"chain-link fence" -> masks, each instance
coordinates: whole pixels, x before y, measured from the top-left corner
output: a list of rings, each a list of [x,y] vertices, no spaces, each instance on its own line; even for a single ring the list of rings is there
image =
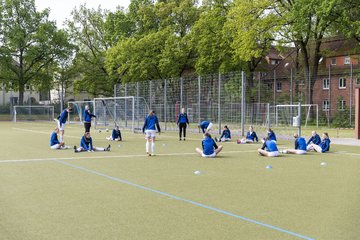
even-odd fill
[[[197,125],[200,121],[207,120],[213,122],[215,133],[221,131],[224,125],[228,125],[236,134],[242,135],[249,125],[254,125],[261,131],[269,127],[276,128],[283,135],[289,136],[296,130],[292,125],[292,118],[298,114],[298,102],[302,104],[301,117],[303,126],[315,127],[320,126],[343,128],[354,127],[354,83],[360,82],[360,71],[359,66],[340,67],[332,66],[319,66],[316,76],[310,71],[297,71],[290,67],[276,65],[272,71],[247,73],[243,78],[241,72],[234,72],[223,74],[215,74],[203,76],[192,76],[175,79],[169,79],[153,80],[117,85],[115,92],[116,97],[127,96],[143,97],[151,109],[155,110],[161,122],[162,128],[169,130],[177,130],[176,121],[182,107],[184,107],[188,115],[190,123],[190,130],[198,131]],[[245,126],[245,130],[241,127]]]

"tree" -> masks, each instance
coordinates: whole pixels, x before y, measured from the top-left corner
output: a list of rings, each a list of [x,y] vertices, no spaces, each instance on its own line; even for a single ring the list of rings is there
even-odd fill
[[[105,53],[113,45],[113,38],[108,34],[106,26],[106,19],[109,12],[100,8],[96,9],[88,9],[85,5],[81,5],[79,9],[75,8],[72,12],[72,19],[67,21],[67,30],[74,44],[78,46],[74,63],[76,66],[78,72],[81,73],[78,80],[74,84],[75,91],[79,92],[85,90],[94,96],[103,95],[108,95],[112,94],[113,86],[117,81],[117,79],[112,78],[105,67]]]
[[[53,65],[56,64],[57,59],[67,54],[69,48],[67,36],[64,32],[57,29],[55,23],[48,20],[49,10],[45,10],[40,12],[36,10],[34,0],[0,0],[0,77],[15,89],[19,91],[19,104],[22,105],[24,100],[24,92],[26,84],[31,84],[40,89],[50,89],[52,78],[52,74],[51,70]]]

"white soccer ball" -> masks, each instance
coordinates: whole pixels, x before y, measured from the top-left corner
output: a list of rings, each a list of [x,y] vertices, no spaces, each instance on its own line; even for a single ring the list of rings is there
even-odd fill
[[[321,165],[322,166],[326,166],[328,164],[325,162],[321,162],[320,166]]]
[[[109,129],[106,129],[106,132],[109,132]]]
[[[194,172],[194,174],[199,175],[201,174],[201,172],[197,170],[197,171]]]

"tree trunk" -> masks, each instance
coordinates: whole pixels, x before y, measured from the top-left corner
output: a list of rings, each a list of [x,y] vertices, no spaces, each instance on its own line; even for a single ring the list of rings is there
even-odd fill
[[[24,97],[24,92],[25,88],[24,84],[19,84],[19,98],[18,103],[19,105],[23,105]]]

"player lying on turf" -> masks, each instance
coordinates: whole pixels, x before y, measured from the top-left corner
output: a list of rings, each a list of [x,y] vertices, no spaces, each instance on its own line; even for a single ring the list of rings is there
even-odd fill
[[[50,139],[50,148],[53,149],[66,149],[69,147],[66,147],[64,142],[59,142],[58,137],[59,129],[57,126],[52,133]]]
[[[189,126],[189,122],[187,114],[185,111],[185,108],[182,108],[181,112],[178,117],[177,124],[179,127],[179,139],[181,142],[182,138],[182,133],[183,131],[184,142],[186,139],[186,128],[188,124]]]
[[[161,132],[161,131],[158,119],[153,110],[151,110],[145,120],[142,131],[146,134],[146,153],[150,156],[155,155],[155,143],[156,127],[159,133]],[[150,141],[151,143],[151,149],[152,153],[151,155],[149,149],[150,147]]]
[[[62,112],[59,116],[57,120],[58,126],[59,129],[61,134],[60,135],[60,142],[63,142],[64,134],[65,125],[68,117],[69,112],[73,111],[71,107],[67,107],[66,109],[62,111]]]
[[[209,121],[202,121],[198,126],[198,128],[202,130],[203,133],[208,132],[210,132],[212,128],[213,124]]]
[[[202,141],[202,150],[198,148],[194,149],[203,157],[208,158],[213,158],[220,153],[223,148],[222,146],[217,146],[216,142],[213,140],[210,134],[211,133],[206,132],[205,134],[204,132],[204,138]]]
[[[258,149],[258,153],[262,156],[272,157],[276,157],[279,156],[279,152],[275,141],[271,140],[270,140],[269,136],[267,136],[263,144],[262,148]],[[266,151],[265,149],[266,147]]]
[[[294,134],[295,142],[295,147],[296,148],[292,149],[283,150],[282,153],[295,154],[306,154],[307,152],[307,145],[305,139],[306,138],[301,137],[296,133]]]
[[[91,137],[89,132],[86,132],[82,138],[81,139],[80,146],[78,149],[75,145],[74,147],[74,151],[75,153],[85,151],[91,152],[98,151],[110,151],[110,146],[109,144],[107,148],[101,148],[93,146],[92,138]]]
[[[328,151],[329,151],[330,147],[330,140],[327,132],[324,132],[322,136],[322,139],[319,145],[317,145],[313,143],[307,146],[307,150],[309,151],[313,150],[320,153],[324,153]]]
[[[107,140],[112,141],[122,141],[122,136],[120,131],[119,126],[117,126],[113,129],[112,134],[111,136],[106,138]]]
[[[316,131],[312,131],[312,134],[311,139],[310,137],[307,143],[307,145],[311,144],[312,143],[318,145],[320,144],[321,140],[320,136],[318,135]]]
[[[245,138],[237,140],[238,145],[239,144],[250,143],[254,143],[254,141],[258,142],[258,137],[256,133],[253,128],[253,126],[250,126],[246,136]]]
[[[231,139],[231,133],[228,127],[227,126],[226,124],[223,129],[222,135],[221,135],[219,139],[218,140],[215,136],[215,141],[217,142],[221,142],[230,141]]]

